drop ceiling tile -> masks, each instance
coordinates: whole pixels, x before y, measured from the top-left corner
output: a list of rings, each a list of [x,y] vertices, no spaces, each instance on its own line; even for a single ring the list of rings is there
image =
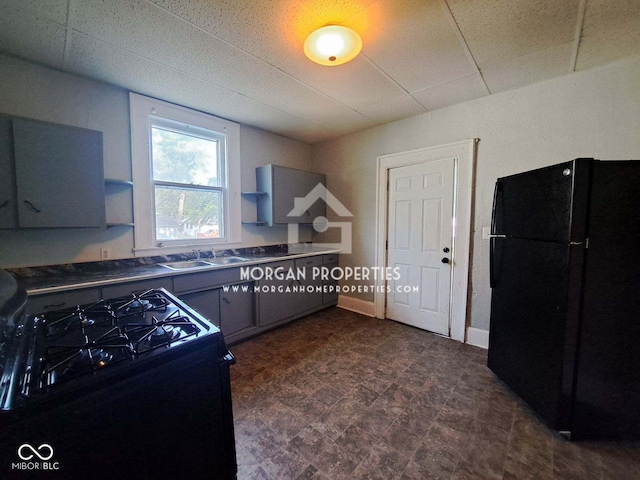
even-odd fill
[[[67,13],[67,0],[0,0],[0,9],[3,13],[17,7],[23,10],[27,10],[37,15],[44,20],[49,20],[62,25],[66,25]]]
[[[326,133],[317,125],[271,106],[257,101],[237,93],[215,108],[216,115],[244,124],[260,128],[309,143],[326,137]]]
[[[587,2],[582,31],[582,36],[587,36],[597,31],[606,30],[628,23],[629,19],[640,14],[640,1],[636,0],[588,0]]]
[[[488,95],[485,88],[480,74],[475,74],[463,77],[432,87],[418,91],[412,93],[413,97],[419,102],[428,110],[434,110],[461,103],[479,98]]]
[[[72,72],[104,81],[136,92],[207,112],[212,112],[214,106],[227,99],[233,92],[218,86],[184,74],[176,70],[132,54],[123,50],[77,32],[71,35],[71,46],[67,63],[67,69]]]
[[[152,2],[195,25],[256,56],[274,65],[282,61],[285,57],[286,53],[282,51],[282,46],[287,44],[286,32],[279,28],[274,28],[273,21],[294,6],[282,0],[278,2],[258,2],[246,0],[215,2],[208,0],[151,0]]]
[[[380,13],[381,20],[378,29],[363,36],[363,51],[371,60],[408,91],[415,91],[475,72],[475,68],[468,59],[438,0],[405,0],[403,1],[383,2],[384,11]]]
[[[66,29],[62,26],[35,12],[16,5],[12,5],[2,9],[2,15],[0,15],[0,51],[39,63],[61,69],[63,63],[66,33]]]
[[[479,67],[483,68],[527,55],[539,50],[566,43],[572,40],[575,34],[579,0],[494,0],[488,1],[466,0],[447,0],[451,11]]]
[[[624,57],[640,54],[640,15],[633,15],[624,22],[618,22],[615,27],[599,30],[591,30],[591,34],[581,37],[576,65],[576,70],[584,70],[608,63]]]
[[[234,90],[250,81],[255,76],[264,75],[271,67],[256,58],[241,51],[197,28],[174,15],[144,0],[111,0],[107,2],[96,0],[83,0],[74,10],[73,27],[83,33],[141,56],[172,67],[206,81]]]
[[[570,66],[574,42],[570,42],[538,51],[532,54],[517,58],[503,63],[490,66],[482,70],[482,74],[491,93],[496,93],[538,82],[570,73]]]
[[[279,67],[294,77],[357,111],[362,109],[402,95],[404,91],[365,59],[362,55],[345,64],[333,67],[321,66],[310,61],[303,53],[301,51],[289,61]]]
[[[327,133],[326,138],[330,138],[356,132],[370,128],[376,125],[376,122],[357,112],[353,112],[337,119],[329,123],[322,124],[323,130]]]
[[[262,103],[266,104],[321,125],[336,118],[346,115],[352,110],[327,96],[303,84],[282,71],[274,69],[264,77],[242,89],[241,93]]]
[[[425,113],[427,110],[411,96],[406,94],[389,101],[361,110],[362,114],[379,124],[383,124]]]

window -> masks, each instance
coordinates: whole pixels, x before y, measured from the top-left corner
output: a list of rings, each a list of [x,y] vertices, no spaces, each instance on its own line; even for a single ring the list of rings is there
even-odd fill
[[[184,251],[185,246],[201,247],[206,244],[239,243],[239,190],[238,125],[212,116],[131,93],[132,154],[134,181],[135,252],[158,249]]]

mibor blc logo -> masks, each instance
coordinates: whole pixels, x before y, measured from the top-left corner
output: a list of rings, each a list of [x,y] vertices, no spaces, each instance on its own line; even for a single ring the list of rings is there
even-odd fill
[[[15,470],[58,470],[60,466],[59,462],[50,462],[54,455],[54,451],[51,445],[44,443],[36,448],[26,442],[18,447],[17,454],[21,462],[11,462],[11,468]]]

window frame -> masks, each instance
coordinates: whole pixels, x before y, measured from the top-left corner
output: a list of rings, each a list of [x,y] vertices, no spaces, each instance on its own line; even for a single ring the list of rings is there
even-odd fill
[[[134,255],[141,255],[162,252],[166,254],[184,252],[186,248],[203,249],[223,245],[228,248],[241,243],[239,124],[191,109],[130,92],[131,149],[132,155],[134,224]],[[163,181],[156,181],[153,176],[151,130],[153,126],[171,130],[171,124],[176,132],[189,132],[190,127],[198,137],[198,128],[215,134],[209,138],[219,137],[220,141],[224,140],[222,149],[225,158],[219,158],[219,166],[222,177],[221,186],[211,187],[207,186],[205,190],[216,190],[222,192],[222,220],[221,225],[224,235],[220,238],[199,238],[156,240],[155,184],[189,187],[189,184],[179,184]],[[193,190],[201,188],[194,184]]]

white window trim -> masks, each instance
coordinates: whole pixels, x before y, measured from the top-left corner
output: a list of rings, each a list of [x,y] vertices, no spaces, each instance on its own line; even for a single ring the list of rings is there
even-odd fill
[[[222,246],[229,248],[241,244],[240,146],[239,137],[239,124],[207,114],[130,92],[130,107],[134,224],[134,254],[141,257],[150,254],[167,254],[184,252],[190,249],[204,249]],[[166,242],[165,246],[160,247],[155,243],[152,178],[151,173],[150,116],[166,118],[177,122],[181,122],[226,134],[226,168],[227,196],[224,215],[225,239],[187,240],[183,242]]]

